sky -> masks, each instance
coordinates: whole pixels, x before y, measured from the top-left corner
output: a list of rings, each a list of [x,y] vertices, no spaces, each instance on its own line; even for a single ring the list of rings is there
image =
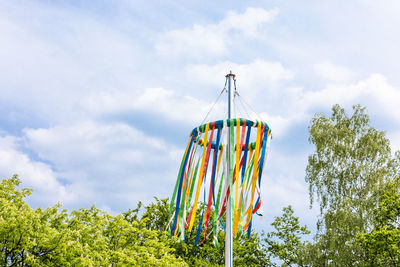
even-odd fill
[[[70,210],[94,205],[114,214],[136,207],[139,200],[148,205],[155,197],[162,198],[171,197],[182,156],[191,130],[202,122],[224,86],[225,76],[231,69],[237,76],[237,91],[251,108],[247,112],[235,110],[235,114],[264,120],[271,126],[273,136],[264,172],[261,190],[264,218],[256,222],[256,229],[269,229],[269,225],[285,206],[292,205],[301,222],[314,230],[318,212],[317,206],[310,210],[308,188],[304,180],[308,157],[314,149],[308,140],[308,128],[315,113],[329,114],[333,104],[341,104],[349,113],[353,104],[365,106],[375,128],[385,131],[394,151],[400,149],[400,74],[400,34],[400,2],[396,0],[310,1],[279,0],[261,1],[106,1],[12,1],[0,0],[0,178],[6,178],[18,173],[24,186],[35,190],[28,202],[34,207],[55,205],[58,201]],[[224,102],[219,100],[208,119],[220,119],[226,116]]]

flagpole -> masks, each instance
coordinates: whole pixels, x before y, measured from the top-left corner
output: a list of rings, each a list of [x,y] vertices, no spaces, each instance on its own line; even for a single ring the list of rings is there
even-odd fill
[[[225,267],[233,267],[232,252],[233,243],[232,232],[232,226],[231,199],[230,195],[227,200],[226,217],[225,245]],[[225,76],[228,78],[228,122],[231,118],[232,97],[231,86],[231,80],[236,78],[234,73],[233,75],[231,70],[230,73]],[[226,174],[228,185],[230,184],[230,168],[231,170],[230,161],[230,149],[231,151],[230,142],[230,130],[228,130],[227,154],[227,174]],[[232,124],[228,129],[233,126]],[[229,193],[232,194],[232,192]]]

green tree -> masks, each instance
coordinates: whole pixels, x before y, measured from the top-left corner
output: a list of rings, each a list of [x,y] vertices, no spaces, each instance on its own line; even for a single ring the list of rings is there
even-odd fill
[[[374,211],[375,220],[374,221],[374,225],[371,231],[364,233],[357,234],[356,241],[365,251],[365,265],[372,266],[400,266],[400,195],[395,188],[393,191],[389,191],[380,197],[380,202],[378,207]]]
[[[351,116],[347,115],[344,109],[335,104],[332,109],[332,117],[325,117],[322,113],[313,118],[309,128],[310,134],[310,142],[315,145],[315,152],[309,156],[306,172],[306,181],[309,185],[310,202],[312,206],[315,198],[318,202],[320,207],[320,217],[317,224],[318,232],[316,239],[319,252],[318,264],[341,266],[350,266],[362,264],[364,257],[364,250],[353,240],[357,232],[362,232],[372,226],[373,222],[372,210],[376,207],[380,196],[386,192],[389,184],[399,185],[399,153],[392,157],[389,141],[385,136],[384,132],[377,130],[371,126],[369,116],[365,113],[365,109],[358,105],[353,107],[353,112]]]
[[[204,241],[201,245],[195,245],[196,231],[189,232],[185,233],[185,242],[180,242],[171,237],[170,244],[175,251],[176,256],[183,259],[191,266],[224,266],[225,238],[223,229],[217,236],[220,247],[218,248],[213,244],[211,236]],[[233,263],[237,266],[271,266],[270,260],[264,247],[260,235],[255,232],[252,232],[249,239],[245,237],[234,239],[233,246]],[[155,202],[151,203],[150,205],[146,206],[142,218],[149,229],[165,230],[168,223],[168,215],[169,203],[168,199],[161,199],[155,198]],[[200,222],[201,212],[197,213],[195,222]],[[202,212],[205,207],[202,203],[199,208]],[[209,218],[213,218],[213,209]]]
[[[11,178],[2,180],[0,186],[0,265],[5,266],[140,266],[187,266],[183,260],[175,257],[173,248],[169,246],[169,240],[165,232],[147,229],[144,222],[140,221],[134,216],[118,215],[114,217],[94,207],[73,211],[69,214],[58,205],[45,209],[40,208],[31,209],[25,200],[32,190],[16,188],[21,182],[16,175]]]
[[[282,266],[291,266],[295,265],[300,266],[307,266],[308,262],[306,250],[309,249],[310,243],[306,241],[301,241],[301,237],[310,233],[306,226],[300,226],[299,218],[294,216],[294,212],[291,206],[283,208],[283,212],[282,216],[276,218],[271,224],[276,230],[268,233],[265,239],[266,245],[269,255],[282,261]]]
[[[36,265],[43,259],[50,257],[56,247],[62,242],[63,236],[55,229],[51,227],[50,221],[64,220],[66,218],[65,214],[57,213],[58,207],[54,207],[44,210],[42,209],[32,210],[23,199],[32,193],[30,189],[16,189],[21,182],[16,174],[12,178],[2,180],[0,186],[0,249],[1,265],[6,266],[18,266],[27,264]]]

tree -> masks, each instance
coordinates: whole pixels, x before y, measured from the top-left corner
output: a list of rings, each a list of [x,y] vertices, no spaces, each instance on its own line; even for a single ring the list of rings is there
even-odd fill
[[[318,229],[317,242],[321,256],[318,260],[325,265],[351,266],[363,263],[364,253],[358,243],[354,242],[354,236],[360,231],[362,232],[372,226],[373,222],[372,210],[376,207],[380,196],[384,194],[390,184],[399,185],[399,153],[392,157],[389,141],[385,136],[384,132],[377,130],[369,125],[370,121],[369,116],[365,113],[365,109],[358,105],[353,107],[353,114],[349,117],[343,108],[335,104],[332,109],[332,117],[325,117],[322,113],[313,118],[309,128],[310,136],[310,142],[315,145],[315,152],[309,156],[306,172],[306,181],[309,185],[310,202],[312,206],[315,198],[318,202],[320,207],[320,217],[317,225]]]
[[[368,266],[400,266],[400,194],[398,193],[398,189],[394,188],[394,190],[386,192],[382,197],[381,195],[379,206],[375,209],[373,213],[375,217],[373,230],[365,233],[359,233],[356,237],[356,242],[365,250],[365,261]]]
[[[183,259],[191,266],[223,266],[225,257],[224,255],[225,249],[225,235],[222,229],[217,236],[220,247],[218,248],[213,244],[211,236],[200,245],[195,245],[194,242],[196,235],[196,231],[185,233],[185,242],[180,242],[173,238],[170,239],[170,245],[175,251],[175,255]],[[233,264],[237,266],[271,266],[270,260],[264,247],[260,236],[253,231],[248,239],[244,237],[238,239],[234,239],[233,244]],[[168,199],[161,199],[155,198],[156,201],[145,207],[145,210],[142,216],[142,219],[148,229],[165,230],[168,223],[168,215],[169,203]],[[195,225],[199,223],[202,212],[198,212],[196,215]],[[201,211],[206,208],[202,203],[198,209]],[[209,217],[213,219],[213,209]]]
[[[24,261],[24,255],[26,239],[25,231],[28,227],[28,222],[32,217],[29,211],[29,207],[24,203],[23,198],[30,194],[30,190],[25,189],[23,190],[15,190],[15,186],[20,183],[17,176],[14,176],[7,180],[3,180],[0,185],[0,223],[1,257],[2,265],[17,265]],[[22,211],[23,217],[16,216]]]
[[[276,217],[274,221],[271,225],[275,228],[275,231],[267,233],[267,237],[265,240],[268,253],[273,257],[282,261],[282,266],[291,266],[295,264],[298,266],[307,266],[307,253],[305,253],[311,243],[301,241],[301,236],[306,235],[310,233],[306,226],[300,226],[299,218],[294,216],[294,212],[291,206],[283,208],[283,213],[281,217]]]
[[[167,199],[158,199],[146,207],[142,216],[138,215],[142,206],[141,202],[136,209],[131,209],[117,216],[112,216],[94,206],[88,209],[84,208],[70,212],[61,208],[61,204],[45,209],[41,208],[31,209],[24,199],[33,191],[29,189],[17,189],[21,182],[16,175],[12,178],[2,180],[0,187],[0,258],[2,266],[153,266],[222,266],[224,262],[224,231],[219,232],[218,239],[221,245],[219,249],[215,247],[210,237],[200,246],[194,245],[195,233],[186,234],[186,242],[178,242],[174,237],[170,238],[165,230],[167,222],[169,204]],[[270,265],[266,252],[262,245],[262,241],[257,233],[252,233],[249,239],[238,239],[234,241],[234,264],[238,265],[259,266],[266,266]],[[200,213],[195,220],[200,221]],[[205,209],[204,205],[199,209]]]
[[[24,199],[31,193],[30,189],[17,189],[21,182],[16,175],[11,178],[2,180],[0,184],[0,261],[2,266],[136,266],[188,266],[183,260],[175,257],[173,248],[169,247],[169,241],[165,232],[147,229],[144,223],[133,216],[127,217],[123,215],[112,216],[94,207],[73,211],[69,214],[58,205],[45,209],[39,208],[31,209]]]

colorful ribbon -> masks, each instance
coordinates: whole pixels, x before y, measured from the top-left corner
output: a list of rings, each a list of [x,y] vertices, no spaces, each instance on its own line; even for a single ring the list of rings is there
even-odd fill
[[[214,244],[218,247],[217,231],[225,225],[223,220],[227,206],[228,198],[231,202],[231,208],[233,231],[234,237],[239,237],[246,229],[249,235],[251,231],[253,214],[261,215],[257,212],[261,206],[260,190],[262,173],[265,163],[271,132],[267,124],[263,122],[238,119],[224,120],[207,123],[193,130],[181,162],[169,209],[169,234],[176,236],[180,234],[179,240],[184,240],[184,231],[192,232],[199,206],[199,199],[201,192],[204,196],[204,206],[201,210],[201,218],[198,224],[196,233],[195,244],[202,244],[212,233]],[[230,170],[227,170],[227,162],[228,154],[226,148],[229,139],[231,150],[230,155]],[[252,134],[252,127],[257,129],[256,134]],[[210,165],[211,172],[207,173]],[[200,236],[203,231],[202,242]],[[221,163],[223,167],[220,172]]]

